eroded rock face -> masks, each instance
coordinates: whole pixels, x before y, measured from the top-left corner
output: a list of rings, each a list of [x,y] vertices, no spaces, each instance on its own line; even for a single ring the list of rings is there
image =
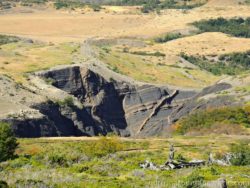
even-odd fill
[[[124,81],[117,81],[113,79],[108,80],[96,72],[85,67],[75,66],[43,72],[38,76],[48,79],[53,80],[52,85],[76,97],[82,103],[84,107],[81,109],[75,106],[61,105],[51,102],[41,103],[33,106],[33,108],[40,111],[45,117],[41,119],[18,121],[13,121],[16,134],[21,137],[58,136],[92,136],[101,134],[105,135],[111,131],[121,136],[163,136],[168,134],[171,125],[180,118],[195,109],[206,107],[207,103],[197,101],[198,98],[230,87],[227,83],[204,89],[200,94],[189,91],[182,91],[172,90],[166,87],[160,87],[148,84],[142,85],[133,85]],[[217,105],[217,102],[208,102],[212,105]]]

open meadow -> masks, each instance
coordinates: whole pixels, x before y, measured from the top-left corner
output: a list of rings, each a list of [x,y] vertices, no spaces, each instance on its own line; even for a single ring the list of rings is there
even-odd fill
[[[121,139],[116,137],[102,138],[86,138],[82,137],[78,138],[74,137],[70,138],[51,138],[29,139],[19,139],[20,144],[17,151],[19,158],[0,164],[0,170],[1,179],[6,181],[10,185],[28,186],[57,187],[153,187],[168,187],[177,186],[184,187],[184,183],[188,183],[193,178],[202,179],[206,182],[220,178],[226,178],[228,181],[228,186],[233,188],[246,187],[250,185],[249,176],[250,176],[249,167],[245,166],[223,166],[211,165],[198,168],[189,168],[176,170],[162,171],[143,170],[138,165],[146,160],[151,161],[159,165],[167,162],[170,143],[174,145],[176,152],[176,160],[181,158],[186,160],[199,159],[207,160],[210,152],[219,158],[229,151],[232,144],[236,144],[249,142],[249,137],[245,136],[211,135],[210,136],[194,137],[185,137],[181,136],[165,139],[156,138],[146,139]]]

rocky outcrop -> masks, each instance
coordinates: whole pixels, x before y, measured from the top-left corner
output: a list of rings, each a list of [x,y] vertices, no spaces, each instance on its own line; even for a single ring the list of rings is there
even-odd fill
[[[5,120],[12,123],[17,136],[24,137],[57,136],[92,136],[101,134],[104,135],[113,132],[121,136],[163,136],[168,135],[171,125],[180,118],[194,110],[211,106],[221,105],[221,103],[226,105],[233,102],[226,98],[210,100],[197,100],[203,97],[222,90],[230,88],[230,84],[219,84],[213,87],[205,88],[201,93],[171,89],[167,87],[147,84],[134,84],[121,80],[116,80],[102,76],[101,73],[87,67],[77,66],[66,67],[37,73],[38,76],[52,81],[53,86],[75,97],[84,107],[80,108],[76,105],[52,101],[35,104],[31,107],[42,114],[42,118],[28,119],[19,120],[9,118]]]

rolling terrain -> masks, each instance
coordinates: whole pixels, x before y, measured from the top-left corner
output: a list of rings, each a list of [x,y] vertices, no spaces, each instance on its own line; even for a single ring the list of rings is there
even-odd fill
[[[86,7],[78,7],[82,10],[65,8],[56,9],[49,3],[23,6],[22,2],[9,9],[3,10],[0,17],[0,31],[3,35],[1,47],[0,62],[2,78],[1,82],[3,107],[0,115],[3,120],[14,123],[19,136],[25,136],[88,135],[106,134],[114,131],[121,135],[157,135],[163,130],[168,130],[163,135],[172,134],[169,127],[192,110],[237,105],[248,105],[249,95],[248,87],[249,81],[249,59],[247,52],[250,48],[250,38],[222,32],[229,27],[237,28],[237,25],[226,25],[220,30],[215,28],[210,32],[199,30],[197,24],[205,24],[204,20],[221,21],[222,16],[233,24],[248,23],[249,12],[250,7],[242,2],[231,0],[226,3],[222,1],[209,1],[205,5],[191,9],[164,9],[157,13],[152,12],[145,14],[138,12],[138,6],[114,7],[106,5],[97,12]],[[61,124],[67,120],[72,127],[71,131],[65,130]],[[118,107],[118,114],[113,114],[112,110],[105,115],[105,109]],[[12,41],[4,38],[3,34],[20,37]],[[237,67],[230,69],[230,63],[236,66],[237,61],[243,61]],[[36,132],[22,130],[23,126]],[[55,113],[50,114],[49,109],[54,109]],[[226,59],[234,57],[231,63]],[[241,28],[248,28],[240,25],[238,33]],[[121,9],[116,12],[116,7]],[[117,101],[113,101],[114,96]]]
[[[248,0],[232,0],[150,1],[98,0],[94,1],[32,0],[0,1],[0,127],[8,123],[20,143],[13,158],[4,162],[0,161],[0,186],[7,184],[11,187],[169,187],[214,187],[223,179],[230,188],[249,187],[250,93],[250,4]],[[173,163],[185,163],[204,160],[204,165],[198,168],[166,169],[162,168],[170,155],[172,146],[176,148]],[[141,168],[145,159],[160,168],[156,169],[151,167]],[[229,155],[229,163],[211,163],[212,154],[216,160],[226,161]]]

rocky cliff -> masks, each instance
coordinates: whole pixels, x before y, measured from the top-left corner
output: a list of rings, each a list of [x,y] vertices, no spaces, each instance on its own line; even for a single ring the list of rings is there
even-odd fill
[[[159,87],[151,85],[131,85],[130,83],[119,81],[112,79],[107,80],[99,74],[85,67],[76,66],[44,72],[39,75],[53,80],[53,85],[58,88],[67,92],[76,97],[80,100],[84,107],[79,114],[85,114],[86,117],[78,118],[78,124],[72,123],[84,134],[93,135],[102,134],[106,134],[109,132],[114,132],[119,135],[124,136],[129,136],[142,135],[147,136],[160,134],[163,128],[164,127],[170,125],[169,118],[172,111],[176,107],[173,101],[177,102],[184,99],[190,98],[195,93],[180,91],[178,93],[165,87]],[[74,122],[76,117],[68,117]]]
[[[225,105],[231,105],[233,102],[230,97],[208,97],[208,99],[201,99],[208,96],[230,88],[229,84],[223,83],[207,88],[200,92],[188,91],[173,89],[163,86],[159,86],[147,84],[134,84],[121,80],[117,80],[111,77],[109,78],[103,76],[100,71],[96,71],[88,67],[76,65],[37,73],[37,76],[46,80],[50,80],[51,86],[65,92],[70,96],[82,104],[82,108],[75,104],[75,101],[70,99],[58,101],[49,99],[45,102],[34,103],[29,107],[39,112],[42,116],[30,118],[31,117],[15,118],[9,117],[4,120],[13,123],[13,128],[17,136],[24,137],[57,136],[84,136],[105,135],[109,133],[114,133],[121,136],[165,136],[171,133],[171,126],[174,122],[192,111],[212,106]]]

